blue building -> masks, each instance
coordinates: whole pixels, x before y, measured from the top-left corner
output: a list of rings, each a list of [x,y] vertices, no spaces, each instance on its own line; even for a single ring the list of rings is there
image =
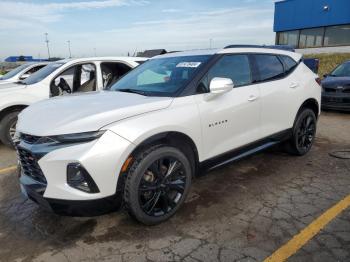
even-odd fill
[[[350,46],[350,0],[286,0],[275,3],[274,30],[276,33],[276,44],[290,45],[296,48],[327,47],[344,46]]]
[[[36,59],[31,56],[10,56],[5,59],[5,62],[16,62],[20,61],[33,62],[48,61],[45,59]]]

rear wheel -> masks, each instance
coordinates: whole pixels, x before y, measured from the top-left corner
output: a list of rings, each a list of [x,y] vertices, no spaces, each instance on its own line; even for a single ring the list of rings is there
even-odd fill
[[[292,154],[301,156],[306,154],[311,148],[313,144],[315,138],[316,132],[316,125],[317,121],[314,112],[310,109],[306,108],[299,114],[295,122],[293,129],[293,133],[291,138],[287,144],[287,151]]]
[[[162,222],[170,218],[182,205],[190,189],[192,174],[190,163],[188,159],[179,149],[168,146],[159,146],[140,153],[135,159],[130,169],[126,180],[124,197],[129,213],[140,222],[147,225],[154,225]]]
[[[14,111],[4,116],[0,123],[0,139],[2,143],[9,147],[14,148],[14,145],[13,140],[15,135],[16,129],[16,127],[19,111]]]

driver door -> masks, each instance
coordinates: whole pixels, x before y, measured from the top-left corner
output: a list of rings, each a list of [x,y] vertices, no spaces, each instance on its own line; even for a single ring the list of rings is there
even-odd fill
[[[252,84],[250,60],[248,55],[234,54],[236,55],[225,55],[213,66],[199,84],[199,89],[203,90],[203,88],[209,91],[210,82],[214,77],[230,78],[234,84],[234,88],[228,92],[208,99],[212,94],[206,93],[196,96],[198,107],[200,112],[202,128],[202,136],[204,147],[205,158],[208,159],[230,151],[260,139],[260,106],[258,85]]]

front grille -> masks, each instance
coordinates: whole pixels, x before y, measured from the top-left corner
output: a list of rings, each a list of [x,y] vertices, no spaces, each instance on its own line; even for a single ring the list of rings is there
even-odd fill
[[[350,86],[346,88],[343,90],[343,93],[350,93]]]
[[[336,89],[332,88],[324,88],[325,92],[330,93],[335,93],[336,91]]]
[[[328,87],[324,87],[324,92],[329,93],[350,93],[350,85],[346,85],[344,86],[340,85],[338,86]]]
[[[35,136],[27,134],[21,133],[20,135],[20,139],[29,144],[34,144],[38,142],[41,137],[37,136]]]
[[[46,178],[45,177],[37,161],[37,158],[29,151],[22,148],[17,148],[19,158],[23,172],[25,175],[30,177],[36,181],[46,184],[47,184]]]

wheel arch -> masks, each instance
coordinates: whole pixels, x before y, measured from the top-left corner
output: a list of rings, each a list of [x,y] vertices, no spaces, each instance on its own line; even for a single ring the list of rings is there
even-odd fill
[[[317,120],[320,112],[320,109],[318,101],[314,98],[310,98],[306,100],[305,100],[299,108],[298,112],[297,113],[295,119],[297,118],[297,117],[304,108],[308,108],[312,110],[315,114]]]
[[[191,137],[181,132],[175,131],[167,131],[169,132],[164,132],[154,135],[153,135],[139,143],[136,147],[131,154],[132,155],[136,153],[145,148],[159,144],[164,145],[168,145],[173,146],[179,149],[191,160],[194,167],[196,168],[199,162],[199,158],[197,146]],[[197,169],[194,170],[194,174]]]
[[[175,131],[168,131],[153,135],[145,139],[134,148],[129,155],[123,166],[126,165],[125,169],[128,170],[130,167],[133,160],[132,157],[139,153],[141,151],[153,146],[158,145],[168,145],[176,147],[180,150],[188,157],[190,161],[193,174],[195,176],[199,170],[199,157],[197,147],[195,143],[191,137],[181,132]],[[124,191],[125,181],[128,171],[121,172],[119,177],[123,179],[118,179],[117,187],[117,191]],[[131,161],[128,160],[131,159]]]
[[[27,107],[29,105],[20,104],[19,105],[15,105],[9,106],[5,108],[3,108],[0,112],[0,123],[4,117],[9,113],[17,111],[21,111]]]

